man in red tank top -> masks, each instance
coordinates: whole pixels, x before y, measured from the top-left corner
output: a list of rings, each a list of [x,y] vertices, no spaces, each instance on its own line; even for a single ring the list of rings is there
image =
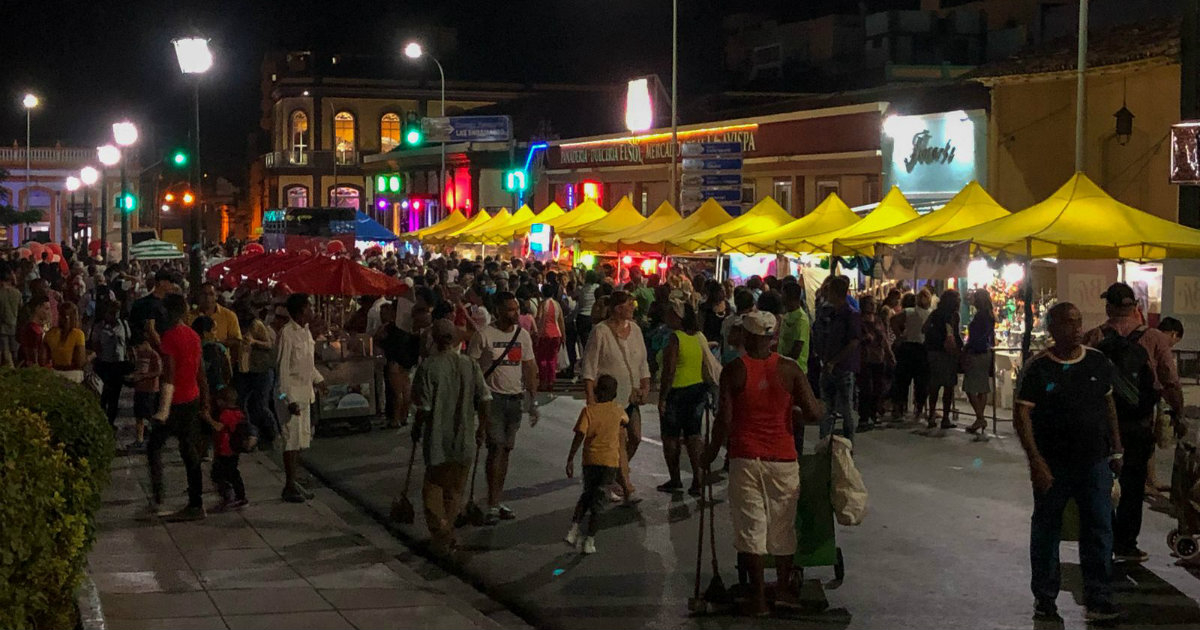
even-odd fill
[[[805,374],[796,362],[769,350],[777,323],[773,314],[757,311],[744,315],[742,323],[746,353],[725,367],[720,378],[720,404],[711,440],[702,459],[703,469],[708,470],[727,440],[730,460],[728,493],[739,565],[748,568],[752,590],[745,612],[756,617],[769,614],[764,578],[766,556],[775,556],[778,579],[775,605],[795,607],[799,605],[798,585],[792,584],[791,575],[797,541],[794,523],[800,484],[795,436],[805,423],[817,423],[824,414],[821,405],[814,397]]]

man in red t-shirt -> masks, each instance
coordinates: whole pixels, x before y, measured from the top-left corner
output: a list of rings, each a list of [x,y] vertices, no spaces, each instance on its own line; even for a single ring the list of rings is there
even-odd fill
[[[702,462],[703,470],[709,469],[727,439],[730,461],[728,494],[734,529],[734,547],[738,551],[739,565],[748,568],[752,591],[744,612],[753,616],[769,614],[764,581],[766,555],[774,555],[778,581],[775,604],[794,607],[799,605],[799,592],[791,577],[797,541],[794,522],[800,486],[798,456],[795,437],[805,424],[818,422],[823,414],[822,405],[814,397],[805,374],[796,362],[769,350],[777,324],[775,316],[769,312],[754,311],[743,316],[745,354],[726,366],[721,373],[719,411]]]
[[[178,439],[180,454],[186,470],[189,501],[187,507],[168,516],[167,520],[178,521],[199,520],[205,518],[202,496],[201,445],[201,422],[210,422],[208,388],[201,358],[201,342],[199,336],[182,321],[187,312],[187,305],[183,295],[171,294],[164,301],[168,317],[161,337],[160,348],[163,360],[159,410],[154,416],[147,450],[153,493],[152,513],[160,515],[163,501],[163,487],[161,450],[168,438],[174,436]]]

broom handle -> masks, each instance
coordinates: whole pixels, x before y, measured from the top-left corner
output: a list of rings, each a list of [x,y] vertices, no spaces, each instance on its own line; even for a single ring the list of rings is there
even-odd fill
[[[468,505],[473,504],[474,502],[474,495],[476,483],[479,459],[480,452],[482,449],[477,446],[472,469],[471,482],[471,486],[469,494],[469,500]]]
[[[411,475],[413,468],[417,446],[417,442],[414,438],[410,454],[410,460],[408,463],[403,490],[403,496],[407,497],[408,492],[410,487]]]
[[[715,537],[715,516],[714,512],[715,508],[713,494],[713,485],[708,482],[707,476],[708,472],[703,470],[701,480],[704,485],[702,487],[702,494],[707,491],[707,508],[709,512],[709,525],[711,557],[713,576],[719,575],[717,554],[715,546],[716,542]],[[705,411],[706,429],[706,443],[711,439],[711,426],[712,422],[711,411],[706,405]]]
[[[705,523],[705,510],[702,508],[699,515],[699,534],[697,550],[694,595],[695,599],[699,599],[701,592],[701,576],[703,560],[703,554]]]

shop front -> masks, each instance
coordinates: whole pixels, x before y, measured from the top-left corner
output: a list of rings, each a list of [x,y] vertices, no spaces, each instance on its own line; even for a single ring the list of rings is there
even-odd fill
[[[679,126],[678,143],[740,143],[742,152],[740,200],[722,201],[723,206],[748,210],[757,202],[769,196],[793,216],[801,216],[833,191],[855,206],[879,200],[882,168],[880,130],[887,102],[869,103]],[[552,141],[547,153],[544,177],[537,178],[534,197],[536,208],[554,201],[567,210],[589,199],[608,208],[627,195],[643,215],[649,215],[663,201],[670,200],[671,130],[658,129],[640,134],[621,134]]]

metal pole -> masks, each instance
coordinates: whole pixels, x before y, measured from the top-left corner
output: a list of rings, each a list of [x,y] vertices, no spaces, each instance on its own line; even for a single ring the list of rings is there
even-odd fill
[[[75,192],[71,191],[68,209],[67,225],[66,230],[66,239],[64,239],[68,245],[73,246],[75,241],[74,236],[74,223],[75,201]]]
[[[196,179],[196,185],[193,193],[195,197],[194,204],[195,213],[198,219],[198,230],[197,235],[199,243],[203,244],[204,227],[202,217],[203,210],[202,199],[203,176],[200,158],[200,109],[199,76],[197,76],[194,87],[194,91],[195,157],[194,164]]]
[[[108,195],[108,188],[107,169],[101,169],[101,194],[102,192],[100,207],[100,247],[99,254],[100,258],[104,263],[108,264],[108,228],[109,224]]]
[[[439,204],[442,208],[443,216],[447,216],[448,212],[445,206],[446,174],[446,154],[445,141],[441,141],[441,162],[439,176]],[[444,69],[438,60],[430,54],[430,56],[439,70],[440,82],[440,111],[442,119],[446,117],[445,81]]]
[[[120,164],[121,191],[120,202],[118,205],[120,215],[121,243],[122,250],[121,257],[122,263],[128,264],[129,258],[129,223],[128,208],[125,208],[127,192],[126,165],[128,154],[122,156]]]
[[[200,249],[203,245],[202,225],[200,214],[202,210],[201,197],[200,193],[202,173],[200,169],[200,112],[199,89],[199,75],[197,75],[194,85],[194,149],[193,172],[197,181],[192,191],[194,198],[191,210],[192,216],[192,232],[194,241],[189,251],[189,283],[193,293],[199,290],[202,277]]]
[[[23,199],[22,209],[27,212],[29,208],[29,199],[31,192],[31,116],[32,108],[26,108],[27,116],[27,131],[25,152],[26,154],[24,200]]]
[[[1085,81],[1086,61],[1088,45],[1088,0],[1080,0],[1079,12],[1076,102],[1075,149],[1075,172],[1081,172],[1085,171],[1085,149],[1084,145],[1085,127],[1085,108],[1086,104]]]
[[[670,175],[671,185],[670,197],[674,206],[678,210],[680,206],[678,178],[678,132],[677,99],[678,44],[678,0],[672,0],[672,34],[671,119],[672,131],[670,156],[671,162]]]

